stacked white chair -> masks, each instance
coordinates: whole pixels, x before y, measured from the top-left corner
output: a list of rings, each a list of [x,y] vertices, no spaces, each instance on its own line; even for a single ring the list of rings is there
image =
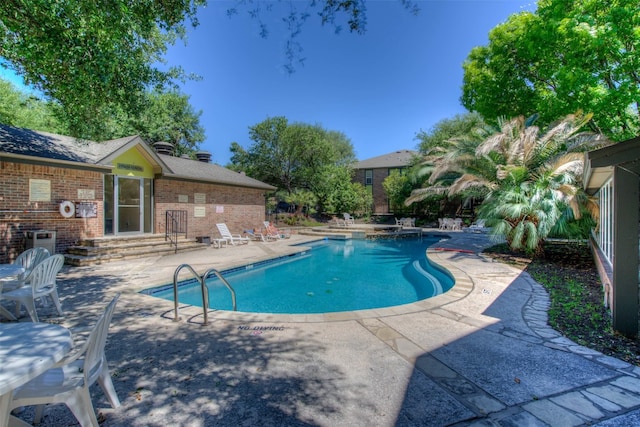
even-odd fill
[[[3,292],[3,298],[16,301],[16,317],[19,317],[21,305],[24,305],[33,322],[38,322],[38,317],[35,306],[35,301],[42,298],[46,304],[46,297],[51,297],[59,314],[63,314],[58,295],[56,279],[57,275],[64,263],[64,256],[60,254],[56,254],[47,258],[35,266],[25,281],[24,286],[7,292]]]
[[[34,419],[34,424],[39,424],[45,404],[65,403],[69,408],[82,427],[99,427],[91,399],[89,387],[97,380],[113,408],[120,407],[120,402],[112,382],[104,352],[110,323],[119,295],[118,293],[107,306],[104,312],[97,321],[83,347],[53,368],[45,372],[14,391],[11,408],[34,405],[38,405]]]

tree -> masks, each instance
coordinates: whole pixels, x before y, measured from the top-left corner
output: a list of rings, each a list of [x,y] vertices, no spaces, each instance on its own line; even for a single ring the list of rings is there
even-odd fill
[[[454,116],[453,118],[440,120],[428,131],[421,130],[416,136],[416,139],[419,140],[419,150],[422,155],[429,155],[441,148],[447,146],[450,140],[470,134],[476,129],[485,125],[484,121],[481,115],[477,113],[467,113]]]
[[[0,79],[0,123],[18,127],[52,132],[53,133],[63,133],[66,129],[65,125],[58,120],[56,116],[56,111],[58,105],[41,100],[34,96],[26,94],[17,89],[11,82]]]
[[[189,97],[175,90],[165,92],[153,92],[145,94],[145,102],[134,117],[119,109],[113,112],[103,124],[103,130],[98,137],[99,141],[118,138],[123,136],[138,135],[148,142],[166,141],[174,144],[174,155],[191,154],[204,139],[204,130],[199,122],[200,112],[195,112],[189,102]],[[44,101],[20,91],[9,82],[0,79],[0,122],[14,126],[68,135],[69,124],[59,118],[57,113],[60,107],[57,103]]]
[[[290,193],[297,188],[312,189],[326,165],[347,165],[355,159],[353,148],[349,140],[340,132],[324,130],[321,126],[298,123],[290,124],[285,117],[272,117],[249,128],[249,136],[254,143],[246,150],[236,143],[232,143],[230,148],[233,154],[231,158],[231,169],[244,171],[247,175],[285,190]]]
[[[154,92],[147,94],[144,108],[138,117],[133,118],[133,127],[136,133],[149,142],[165,141],[174,144],[174,154],[177,156],[192,153],[205,138],[205,133],[199,121],[202,111],[195,112],[189,101],[189,97],[175,90],[166,92]]]
[[[204,0],[171,1],[149,0],[136,1],[116,0],[98,3],[91,0],[67,0],[60,3],[34,0],[8,0],[0,3],[0,55],[9,63],[9,67],[23,77],[27,83],[59,103],[73,136],[97,140],[104,131],[104,124],[115,110],[121,109],[133,115],[143,102],[147,88],[162,88],[185,75],[179,67],[172,67],[164,71],[157,66],[166,50],[166,46],[185,34],[184,21],[197,25],[196,12],[198,6],[204,4]]]
[[[406,199],[410,197],[413,187],[410,179],[405,173],[401,173],[398,169],[394,169],[384,180],[382,184],[388,198],[391,210],[395,214],[402,215],[409,210],[404,203]]]
[[[479,211],[479,216],[487,220],[487,224],[493,227],[493,233],[504,237],[513,249],[522,249],[532,253],[540,253],[545,240],[553,230],[559,231],[563,228],[559,222],[568,220],[564,215],[568,207],[572,208],[573,217],[577,219],[587,210],[585,204],[587,200],[582,193],[581,179],[585,152],[606,145],[607,141],[601,135],[579,132],[592,116],[579,113],[566,117],[543,132],[529,120],[521,116],[501,123],[500,131],[493,134],[477,145],[474,155],[470,155],[467,147],[464,155],[454,154],[447,156],[439,174],[433,174],[431,184],[440,187],[447,171],[455,171],[459,176],[451,183],[446,185],[447,194],[456,194],[474,188],[485,189],[487,195]]]
[[[635,0],[622,0],[615,2],[578,2],[567,0],[541,0],[535,13],[524,12],[513,16],[490,32],[488,45],[473,49],[464,64],[463,105],[471,111],[477,111],[486,118],[509,117],[539,113],[541,124],[549,124],[555,119],[579,110],[593,113],[593,118],[588,124],[594,132],[606,134],[610,139],[618,141],[636,136],[640,130],[640,79],[637,71],[640,67],[640,38],[637,33],[640,11]]]
[[[318,204],[318,209],[320,213],[338,214],[344,212],[348,212],[364,216],[368,215],[371,211],[373,203],[373,198],[369,191],[360,183],[356,183],[352,182],[353,170],[347,166],[332,164],[326,164],[319,172],[310,186],[312,192],[316,195]]]

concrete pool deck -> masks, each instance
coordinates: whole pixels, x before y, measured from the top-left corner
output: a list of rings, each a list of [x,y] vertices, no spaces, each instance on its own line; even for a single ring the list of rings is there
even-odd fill
[[[385,309],[316,315],[280,315],[209,312],[209,324],[204,326],[202,309],[181,306],[181,322],[174,322],[173,303],[137,293],[144,288],[172,282],[175,267],[187,262],[201,273],[209,267],[223,269],[301,250],[289,245],[314,239],[297,234],[284,241],[243,245],[85,267],[65,267],[59,277],[59,291],[66,317],[57,319],[54,311],[43,310],[43,319],[72,327],[89,323],[117,291],[122,293],[112,322],[106,353],[122,407],[112,410],[98,386],[92,388],[93,405],[102,415],[102,426],[486,426],[532,426],[627,425],[640,423],[640,368],[572,343],[547,325],[548,296],[542,287],[520,270],[482,256],[480,251],[491,244],[486,235],[451,232],[448,239],[431,246],[427,252],[430,260],[449,270],[457,282],[450,292],[421,302]],[[63,404],[46,408],[42,426],[76,425],[75,419]],[[18,415],[26,421],[32,421],[32,408]],[[425,229],[427,235],[439,232]]]

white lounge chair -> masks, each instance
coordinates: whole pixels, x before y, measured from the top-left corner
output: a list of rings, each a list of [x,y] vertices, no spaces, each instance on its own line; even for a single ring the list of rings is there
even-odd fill
[[[354,225],[355,223],[355,219],[348,213],[343,213],[344,221],[346,226]]]
[[[218,223],[216,225],[223,239],[227,240],[227,242],[233,245],[242,244],[248,244],[251,239],[246,237],[243,237],[238,234],[232,235],[230,231],[225,223]]]
[[[112,382],[104,352],[109,326],[119,294],[111,300],[92,329],[86,342],[77,352],[73,352],[54,367],[46,371],[14,391],[11,409],[24,406],[37,405],[33,424],[39,424],[42,415],[43,405],[50,404],[65,403],[79,422],[81,426],[86,427],[91,426],[95,427],[99,426],[92,403],[90,393],[90,386],[97,380],[113,408],[119,407],[120,403]]]
[[[277,228],[272,224],[268,221],[264,221],[263,223],[265,227],[265,231],[267,236],[274,239],[286,239],[291,237],[291,233],[287,230],[281,230]]]
[[[57,291],[56,277],[64,263],[64,256],[59,253],[48,258],[36,265],[29,275],[25,285],[14,290],[3,293],[3,298],[16,301],[16,317],[19,317],[21,305],[24,305],[33,322],[39,322],[35,306],[35,299],[42,299],[44,304],[46,304],[46,298],[50,296],[54,303],[59,314],[63,315]]]
[[[486,233],[490,231],[490,227],[486,227],[485,222],[485,220],[481,219],[479,219],[468,227],[464,229],[464,231],[469,232],[482,233]]]
[[[270,235],[261,233],[254,230],[244,230],[244,234],[245,234],[251,239],[255,241],[260,241],[265,242],[277,240],[278,238]]]

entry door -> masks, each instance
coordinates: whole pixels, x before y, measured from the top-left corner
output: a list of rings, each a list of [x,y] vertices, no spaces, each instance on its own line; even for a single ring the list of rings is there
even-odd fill
[[[118,233],[142,233],[143,217],[144,211],[143,207],[144,193],[143,178],[117,177],[118,216],[117,217],[118,227],[117,229]]]

